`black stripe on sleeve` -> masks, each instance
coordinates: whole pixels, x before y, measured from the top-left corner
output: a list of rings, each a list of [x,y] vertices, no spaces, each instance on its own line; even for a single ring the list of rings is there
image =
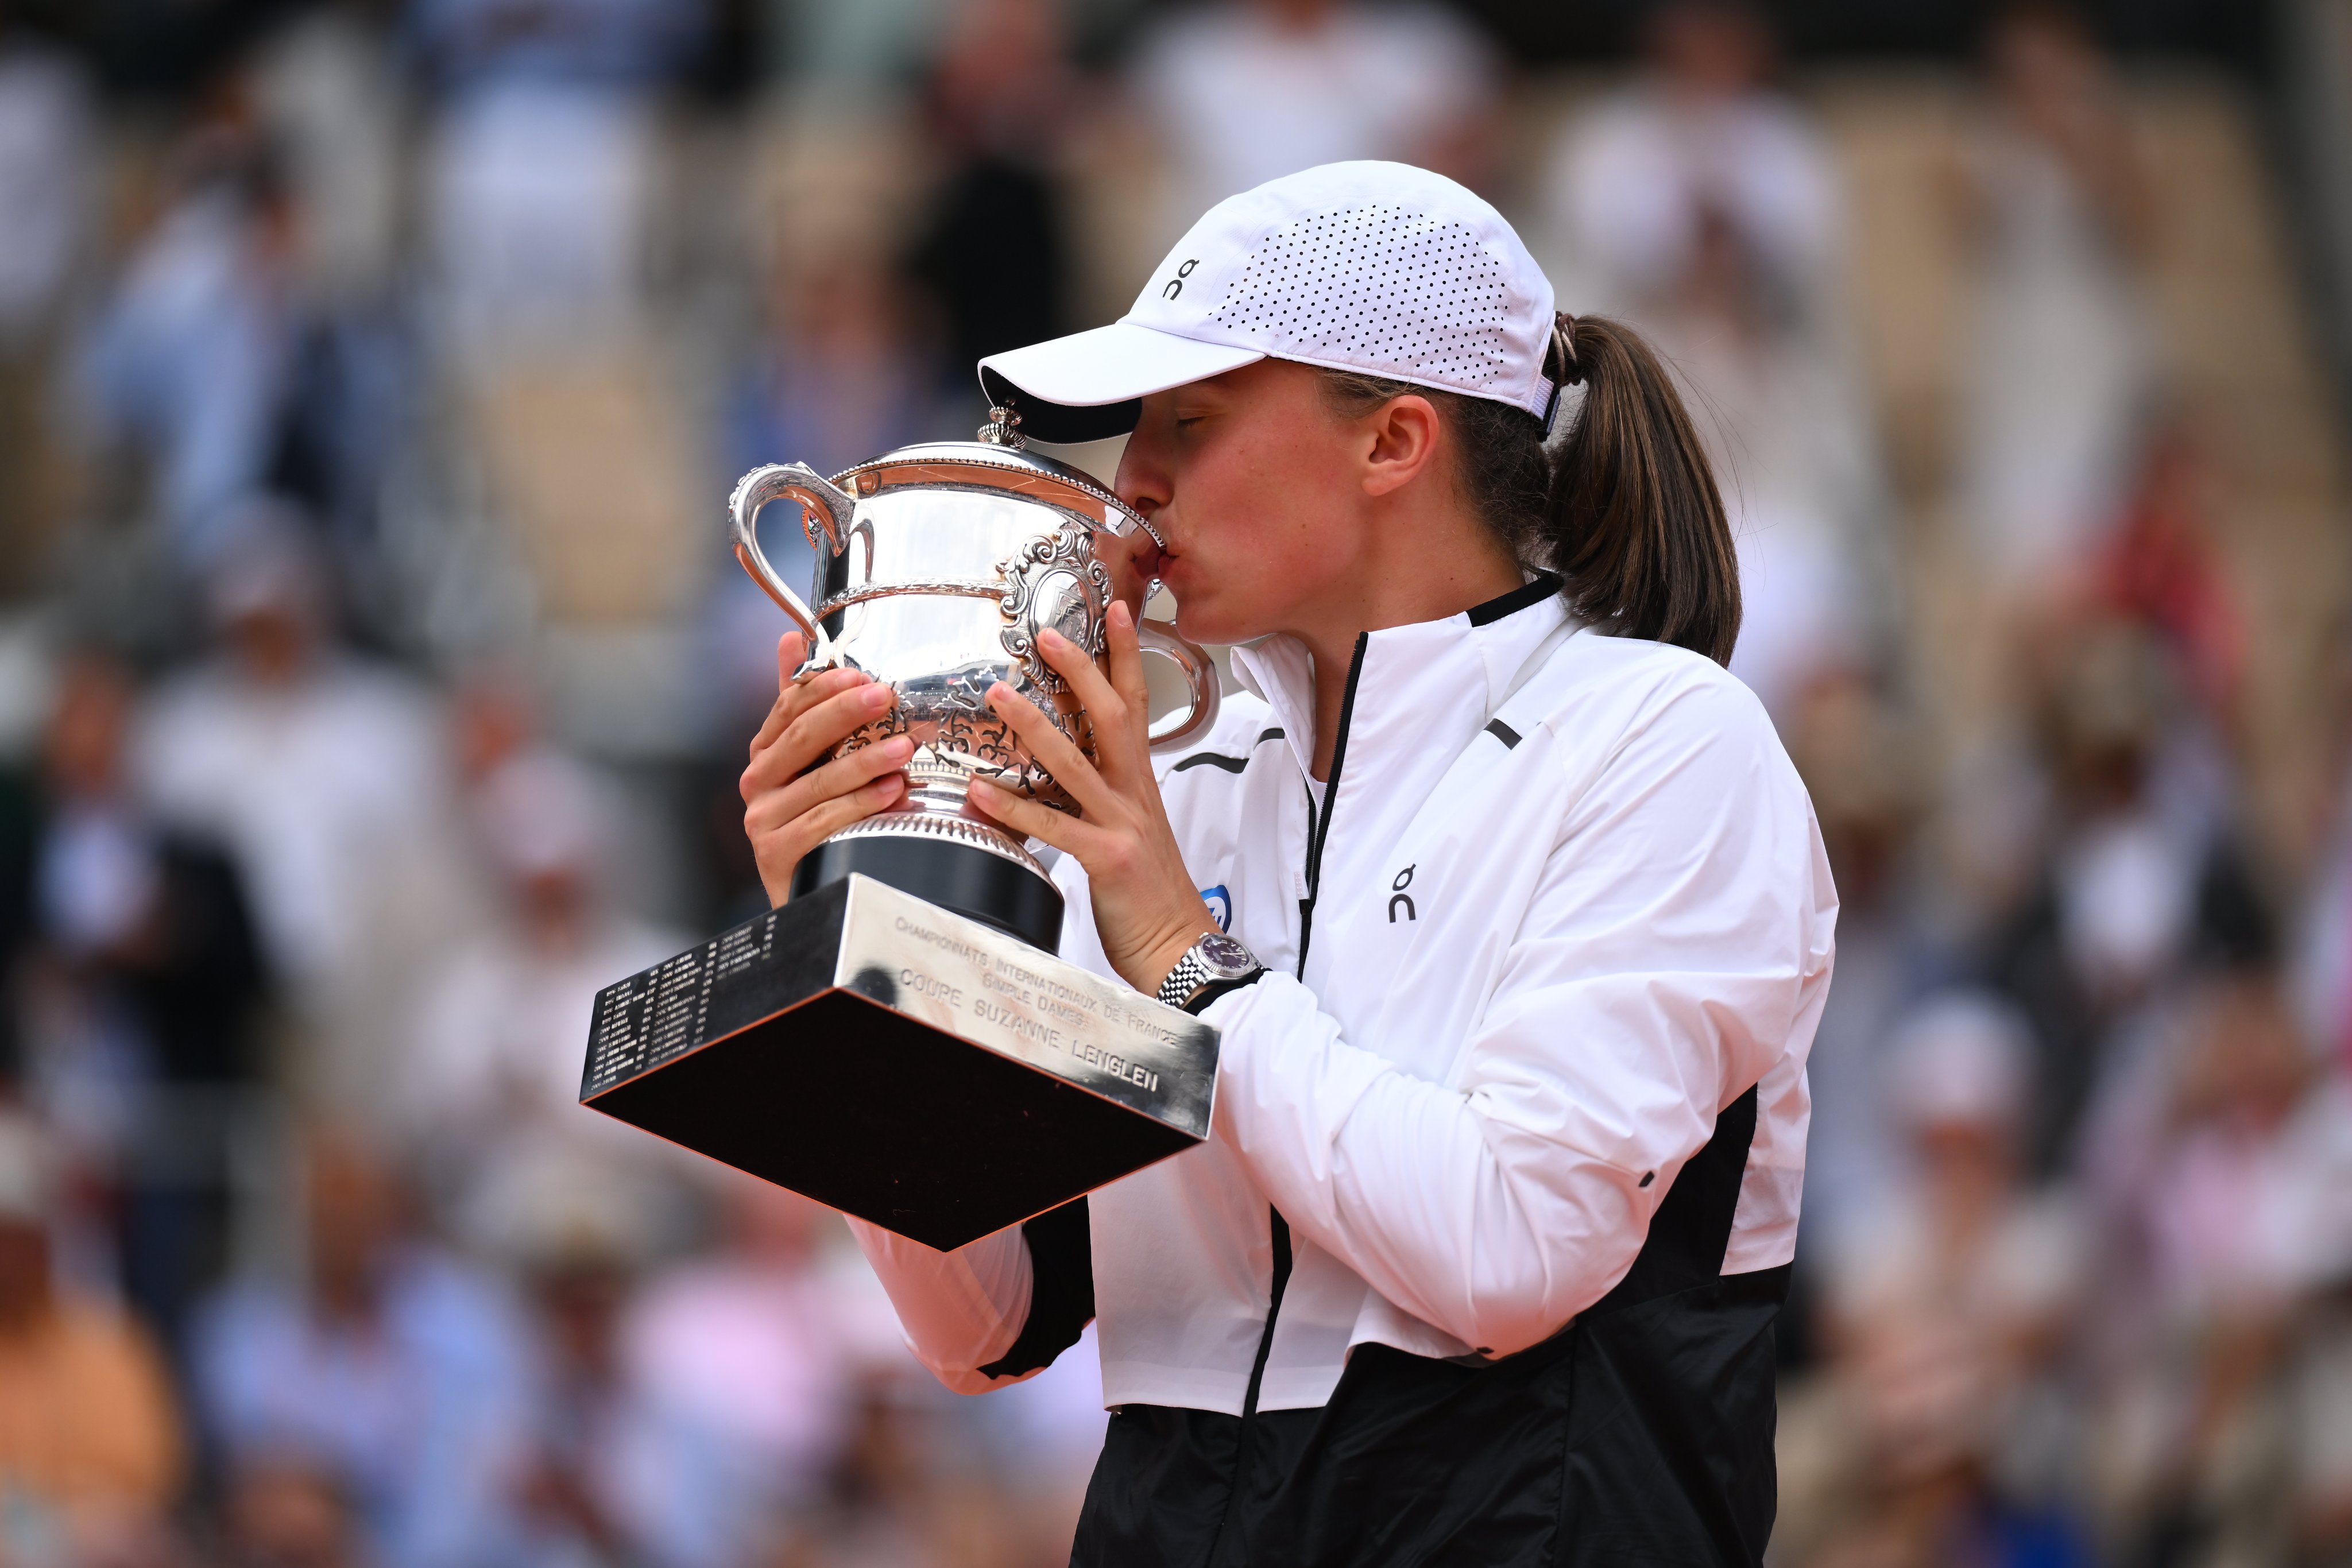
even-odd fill
[[[1188,756],[1173,765],[1171,772],[1181,772],[1202,766],[1213,767],[1238,775],[1247,767],[1247,758],[1204,752]],[[1269,740],[1282,738],[1286,732],[1277,727],[1263,731],[1253,744],[1253,748]]]
[[[1002,1358],[977,1369],[991,1378],[1015,1377],[1050,1364],[1062,1351],[1076,1343],[1096,1313],[1088,1204],[1083,1197],[1026,1221],[1022,1230],[1032,1259],[1033,1286],[1029,1313],[1018,1337]]]
[[[1523,740],[1521,735],[1496,717],[1485,727],[1486,732],[1492,734],[1508,748],[1515,748]]]

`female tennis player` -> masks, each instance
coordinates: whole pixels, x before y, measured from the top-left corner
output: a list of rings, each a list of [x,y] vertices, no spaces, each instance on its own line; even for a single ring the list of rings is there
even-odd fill
[[[1668,375],[1625,327],[1564,315],[1517,235],[1487,204],[1447,179],[1394,163],[1310,169],[1219,204],[1182,239],[1119,323],[983,361],[983,386],[1049,442],[1130,433],[1115,486],[1165,542],[1139,538],[1129,586],[1164,580],[1188,637],[1233,643],[1239,695],[1197,749],[1153,758],[1131,603],[1110,611],[1107,670],[1065,641],[1046,653],[1097,721],[1093,764],[1003,685],[991,698],[1084,810],[1076,819],[982,785],[973,799],[1000,822],[1064,852],[1055,873],[1070,903],[1064,955],[1200,1014],[1223,1035],[1213,1138],[1049,1215],[944,1254],[857,1224],[916,1354],[950,1387],[977,1393],[1034,1374],[1097,1322],[1109,1423],[1072,1558],[1085,1567],[1759,1563],[1775,1511],[1773,1331],[1792,1258],[1809,1102],[1803,1063],[1831,976],[1835,897],[1807,797],[1758,702],[1725,671],[1740,620],[1734,550],[1714,478]],[[748,827],[772,897],[822,838],[897,798],[903,743],[810,768],[889,694],[840,671],[782,692],[743,779]]]

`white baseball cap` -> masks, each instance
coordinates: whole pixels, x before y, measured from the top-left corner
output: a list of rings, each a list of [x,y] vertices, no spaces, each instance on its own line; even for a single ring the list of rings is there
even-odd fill
[[[1382,161],[1328,163],[1277,179],[1217,204],[1178,243],[1118,323],[982,359],[979,375],[991,402],[1017,409],[1024,434],[1050,442],[1079,442],[1123,434],[1134,427],[1141,397],[1273,357],[1504,402],[1541,418],[1549,415],[1556,388],[1543,370],[1554,327],[1554,291],[1514,230],[1492,205],[1453,180],[1411,165]]]

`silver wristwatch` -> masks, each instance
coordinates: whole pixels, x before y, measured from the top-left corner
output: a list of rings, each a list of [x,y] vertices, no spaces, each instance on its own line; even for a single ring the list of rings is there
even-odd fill
[[[1167,1005],[1184,1008],[1208,988],[1241,983],[1264,969],[1253,952],[1244,943],[1220,931],[1204,934],[1179,960],[1160,984],[1156,999]]]

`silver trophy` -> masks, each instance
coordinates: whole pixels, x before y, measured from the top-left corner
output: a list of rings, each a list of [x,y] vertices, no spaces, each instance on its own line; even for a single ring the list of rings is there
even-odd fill
[[[1021,449],[1011,414],[997,410],[981,442],[909,445],[826,479],[801,464],[763,467],[743,477],[730,502],[736,555],[810,642],[801,679],[836,665],[862,669],[898,692],[894,711],[843,741],[845,750],[904,732],[918,741],[901,803],[836,834],[801,862],[788,903],[600,992],[592,1020],[580,1097],[598,1111],[937,1248],[952,1249],[1205,1140],[1213,1119],[1218,1036],[1202,1021],[1055,956],[1063,902],[1025,843],[969,809],[969,780],[977,774],[1071,810],[1058,785],[986,705],[992,685],[1003,680],[1091,756],[1092,728],[1071,692],[1038,654],[1037,635],[1049,626],[1099,657],[1114,582],[1104,545],[1150,524],[1084,475]],[[1155,746],[1178,745],[1214,722],[1218,687],[1210,658],[1161,624],[1142,623],[1143,646],[1175,661],[1191,688],[1188,707],[1154,727]],[[793,501],[820,563],[808,601],[782,580],[762,552],[754,526],[764,505]]]
[[[836,756],[902,733],[916,740],[906,793],[895,806],[842,831],[803,860],[793,883],[796,895],[859,871],[1051,949],[1059,938],[1060,900],[1024,841],[979,814],[967,800],[976,773],[1067,810],[1072,806],[1045,768],[988,706],[985,694],[1000,680],[1039,706],[1084,753],[1094,755],[1090,721],[1037,648],[1038,633],[1050,627],[1099,659],[1113,583],[1097,545],[1151,525],[1088,476],[1023,448],[1013,415],[998,409],[976,443],[932,443],[902,447],[826,479],[802,463],[761,466],[739,481],[730,506],[736,557],[806,637],[810,653],[796,679],[835,667],[856,668],[896,689],[894,708],[840,744]],[[1219,687],[1213,660],[1162,622],[1139,622],[1142,648],[1173,661],[1189,686],[1188,706],[1153,726],[1154,748],[1181,746],[1215,721]],[[794,503],[818,563],[808,601],[781,578],[762,552],[756,526],[762,507],[778,499]]]

